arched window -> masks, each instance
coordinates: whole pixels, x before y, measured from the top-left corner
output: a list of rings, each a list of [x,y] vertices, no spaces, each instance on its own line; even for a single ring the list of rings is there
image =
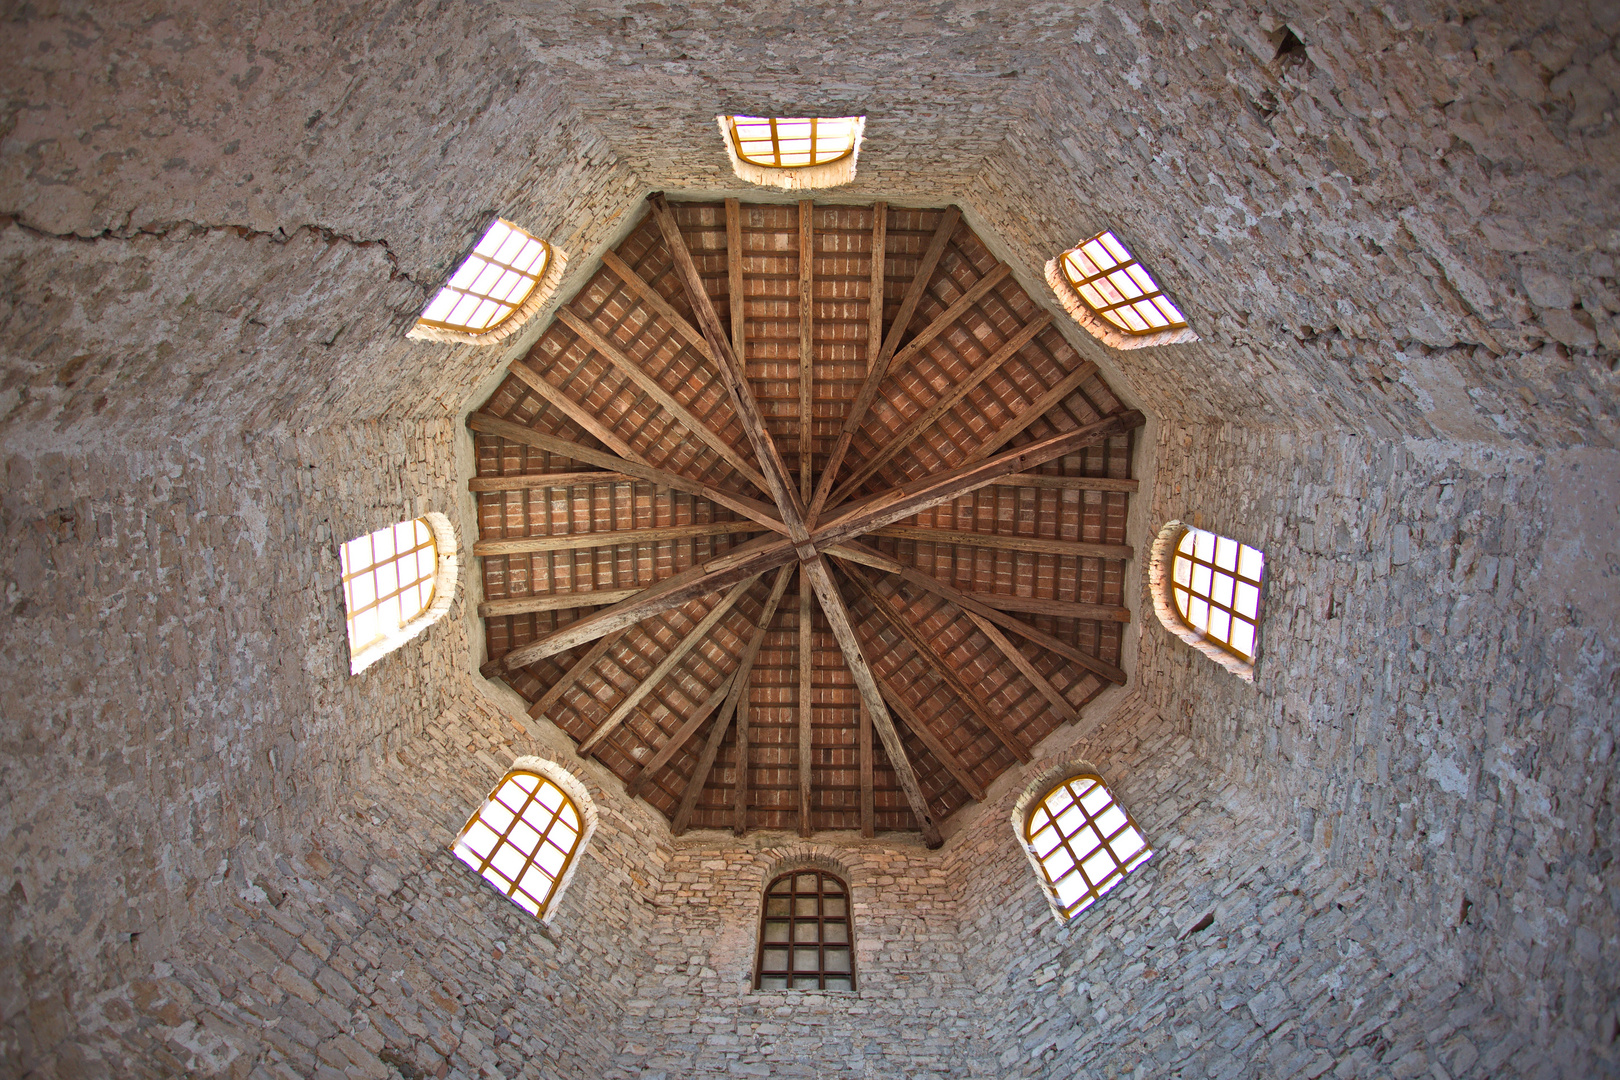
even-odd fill
[[[1112,231],[1103,231],[1062,254],[1048,265],[1047,279],[1068,311],[1092,334],[1119,349],[1197,340],[1181,310],[1160,286],[1154,277]]]
[[[1042,872],[1056,911],[1065,919],[1071,918],[1118,885],[1123,878],[1153,854],[1135,824],[1096,774],[1083,772],[1067,777],[1052,787],[1028,810],[1024,823],[1023,839]]]
[[[504,219],[496,219],[439,292],[430,300],[408,337],[424,340],[483,343],[503,340],[519,329],[543,304],[560,280],[562,259],[548,244]]]
[[[514,903],[536,916],[545,916],[580,847],[585,828],[575,803],[556,782],[535,770],[517,769],[509,771],[459,834],[454,846],[455,855]]]
[[[790,189],[820,188],[838,185],[853,179],[865,122],[865,117],[762,117],[727,115],[717,117],[736,174],[747,182]]]
[[[770,883],[765,894],[756,963],[755,989],[795,989],[854,990],[855,982],[849,890],[843,880],[826,871],[808,868],[781,874]]]
[[[390,525],[344,543],[339,553],[352,673],[357,673],[417,635],[447,610],[453,599],[457,575],[455,535],[444,515],[431,513],[423,517]]]
[[[1157,616],[1169,630],[1235,673],[1252,681],[1258,645],[1259,615],[1265,558],[1260,550],[1226,537],[1173,520],[1162,529],[1154,545],[1150,579]]]

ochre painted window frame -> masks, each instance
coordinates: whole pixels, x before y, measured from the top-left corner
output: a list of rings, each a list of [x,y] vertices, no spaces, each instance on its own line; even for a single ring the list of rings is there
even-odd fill
[[[1023,812],[1021,837],[1032,861],[1038,869],[1049,901],[1061,922],[1072,920],[1116,887],[1155,853],[1132,816],[1098,773],[1087,769],[1063,772],[1058,779],[1041,784]],[[1066,837],[1057,821],[1067,813],[1069,806],[1055,816],[1045,807],[1049,800],[1064,788],[1083,818],[1080,828]],[[1105,850],[1115,867],[1094,883],[1083,864]],[[1086,889],[1070,903],[1063,903],[1057,882],[1072,873],[1077,875]],[[1101,843],[1078,856],[1069,840],[1088,828]],[[1043,856],[1037,851],[1035,838],[1048,827],[1049,822],[1060,840]],[[1121,858],[1114,848],[1114,841],[1132,832],[1142,847]],[[1124,821],[1107,835],[1095,823],[1112,808],[1117,809]],[[1048,863],[1061,847],[1073,864],[1054,879]],[[1081,801],[1091,793],[1093,786],[1104,794],[1108,802],[1094,814]],[[1043,815],[1047,819],[1036,828],[1037,819]]]
[[[1062,306],[1087,332],[1112,347],[1121,350],[1193,342],[1200,339],[1188,323],[1184,306],[1170,294],[1158,277],[1136,256],[1136,249],[1119,237],[1114,229],[1103,229],[1061,252],[1047,263],[1045,270],[1047,283]],[[1128,258],[1087,277],[1081,284],[1093,282],[1136,265],[1154,288],[1148,291],[1136,276],[1130,276],[1135,288],[1143,289],[1144,295],[1130,298],[1122,303],[1101,310],[1081,293],[1079,286],[1071,275],[1070,256],[1090,244],[1103,241],[1105,237],[1113,240]],[[1105,312],[1115,307],[1142,302],[1162,296],[1181,319],[1163,327],[1138,330],[1120,326],[1108,318]],[[1104,244],[1112,259],[1119,257]],[[1161,309],[1159,316],[1170,319]]]
[[[866,117],[754,117],[741,114],[720,114],[716,119],[728,157],[737,176],[748,183],[790,190],[805,190],[832,187],[854,180],[864,136]],[[774,129],[777,122],[810,120],[816,122],[827,120],[850,120],[853,124],[851,145],[848,150],[826,160],[807,164],[784,165],[764,164],[751,159],[744,150],[736,129],[736,119],[740,116],[746,120],[768,120]]]
[[[428,320],[420,316],[407,335],[409,339],[448,343],[497,344],[519,332],[551,299],[560,283],[567,260],[566,255],[549,242],[531,233],[506,218],[495,218],[481,234],[477,242],[456,262],[455,269],[434,293],[423,309],[424,314],[447,289],[466,295],[484,296],[451,284],[471,260],[477,259],[488,265],[496,265],[530,280],[532,285],[521,301],[493,325],[474,331],[461,324]],[[503,264],[476,251],[497,224],[543,246],[545,262],[541,273],[537,275]],[[504,307],[508,301],[495,300]]]
[[[1253,682],[1261,653],[1261,639],[1264,620],[1267,575],[1263,564],[1260,580],[1239,579],[1257,589],[1255,618],[1241,617],[1254,625],[1253,653],[1245,656],[1225,642],[1194,625],[1182,611],[1176,597],[1175,565],[1182,538],[1195,531],[1209,532],[1213,535],[1253,549],[1266,559],[1264,549],[1211,530],[1197,528],[1179,520],[1171,520],[1162,527],[1153,544],[1148,571],[1149,589],[1155,612],[1161,624],[1174,635],[1245,681]]]
[[[534,768],[514,767],[506,772],[460,830],[452,847],[458,859],[479,875],[480,879],[525,911],[530,909],[514,895],[520,893],[537,906],[529,913],[544,921],[553,910],[553,905],[583,845],[587,832],[586,814],[561,784]],[[554,876],[543,865],[538,867],[541,877],[550,879],[544,897],[537,897],[522,882],[541,851],[548,842],[564,856]],[[498,837],[486,854],[481,855],[464,840],[469,832],[481,822]],[[507,879],[504,871],[492,865],[504,845],[523,855],[523,864],[514,877]],[[527,851],[509,839],[520,822],[539,835],[532,849]],[[484,820],[492,804],[497,804],[513,817],[499,832]],[[572,842],[566,851],[549,838],[559,821],[575,833]],[[550,814],[543,829],[524,816],[532,806],[539,806],[541,814]],[[546,807],[539,797],[547,788],[557,793],[561,803],[553,810]],[[518,807],[510,805],[520,800],[499,798],[510,785],[525,795]],[[534,778],[533,790],[524,791],[520,777]],[[493,868],[496,876],[507,881],[505,888],[485,872]],[[565,809],[573,814],[574,824],[570,827],[562,815]],[[462,856],[463,850],[479,861],[477,865]]]

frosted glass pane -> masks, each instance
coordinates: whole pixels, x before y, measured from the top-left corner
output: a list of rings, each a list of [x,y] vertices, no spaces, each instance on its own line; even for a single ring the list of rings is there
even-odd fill
[[[1211,608],[1209,614],[1209,623],[1208,630],[1211,636],[1221,641],[1227,641],[1230,631],[1230,616],[1224,611],[1217,608]]]
[[[1057,882],[1055,888],[1060,904],[1065,908],[1071,905],[1087,891],[1085,883],[1077,872],[1067,878]]]
[[[474,249],[475,253],[486,256],[492,256],[512,234],[512,229],[502,220],[496,218]]]
[[[460,294],[450,289],[441,289],[430,302],[421,315],[422,319],[435,322],[445,321],[446,317],[459,299]]]
[[[1128,863],[1139,852],[1145,847],[1145,842],[1140,833],[1134,827],[1124,830],[1112,843],[1114,853],[1121,863]]]
[[[1043,861],[1048,874],[1052,879],[1056,880],[1069,871],[1074,864],[1074,860],[1065,848],[1059,847],[1049,858]]]
[[[1081,797],[1081,802],[1088,813],[1095,817],[1101,813],[1105,807],[1112,803],[1112,797],[1102,785],[1097,785]]]
[[[1126,823],[1126,816],[1118,806],[1114,805],[1109,807],[1099,814],[1096,823],[1099,831],[1103,837],[1110,836]]]
[[[1217,537],[1215,562],[1221,568],[1229,571],[1236,569],[1237,545],[1235,541],[1225,537]]]
[[[519,850],[525,852],[534,851],[540,840],[540,834],[526,823],[521,821],[514,825],[508,836],[508,841]]]
[[[828,918],[843,918],[846,913],[846,899],[842,897],[824,899],[823,906],[823,915]]]
[[[1044,857],[1059,843],[1060,837],[1056,829],[1049,825],[1036,833],[1031,843],[1038,857]]]
[[[794,955],[794,971],[819,971],[819,949],[815,947],[795,947],[793,951]]]
[[[538,782],[538,778],[532,774],[523,773],[515,775],[508,780],[508,785],[514,785],[526,793],[533,793]]]
[[[1115,870],[1115,863],[1113,858],[1106,849],[1101,849],[1080,865],[1088,878],[1094,885],[1103,881],[1106,876]]]
[[[1234,608],[1239,614],[1246,616],[1251,620],[1257,617],[1258,597],[1258,591],[1256,587],[1240,581],[1236,586]]]
[[[541,844],[534,860],[553,878],[559,875],[566,860],[564,853],[560,852],[551,843]]]
[[[1058,817],[1057,824],[1064,836],[1071,836],[1083,826],[1085,819],[1085,815],[1078,806],[1071,805],[1065,812]]]
[[[794,923],[794,941],[800,943],[815,943],[820,940],[818,923],[810,920],[805,920]]]
[[[524,865],[524,855],[509,845],[503,844],[498,847],[490,862],[493,867],[509,880],[516,880]]]
[[[763,954],[762,967],[767,970],[782,971],[786,969],[788,960],[788,950],[784,948],[765,948]]]
[[[1264,563],[1263,552],[1243,544],[1240,551],[1239,572],[1242,576],[1258,581],[1261,577]]]
[[[548,781],[542,784],[535,800],[549,811],[555,811],[563,805],[564,799],[560,790]]]
[[[766,922],[764,940],[769,943],[787,943],[789,935],[789,924],[781,922]]]
[[[831,972],[846,973],[850,971],[851,960],[849,950],[842,948],[826,948],[825,953],[825,970]]]
[[[1252,656],[1254,652],[1254,629],[1252,625],[1242,620],[1237,620],[1234,624],[1230,640],[1232,647],[1245,656]]]
[[[840,922],[830,922],[823,925],[823,940],[830,943],[844,943],[848,941],[848,929],[847,924]]]
[[[514,815],[498,802],[492,801],[485,806],[479,815],[482,821],[498,833],[504,832],[511,823]]]

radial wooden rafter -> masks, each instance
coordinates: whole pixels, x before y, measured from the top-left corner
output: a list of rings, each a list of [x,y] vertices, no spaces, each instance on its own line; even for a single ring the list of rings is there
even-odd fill
[[[669,202],[655,194],[646,214],[473,417],[484,617],[490,660],[486,667],[670,818],[674,828],[916,830],[937,845],[940,823],[1125,673],[1118,666],[1123,631],[1132,430],[1140,424],[952,209]]]

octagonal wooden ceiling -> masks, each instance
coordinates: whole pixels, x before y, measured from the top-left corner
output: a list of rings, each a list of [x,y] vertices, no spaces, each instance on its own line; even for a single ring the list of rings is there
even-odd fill
[[[1133,432],[1143,418],[1124,406],[961,219],[957,208],[672,202],[653,195],[647,214],[468,422],[476,437],[479,538],[490,676],[500,678],[672,821],[673,829],[916,830],[937,846],[939,821],[973,798],[1111,682],[1122,683],[1123,581]]]

